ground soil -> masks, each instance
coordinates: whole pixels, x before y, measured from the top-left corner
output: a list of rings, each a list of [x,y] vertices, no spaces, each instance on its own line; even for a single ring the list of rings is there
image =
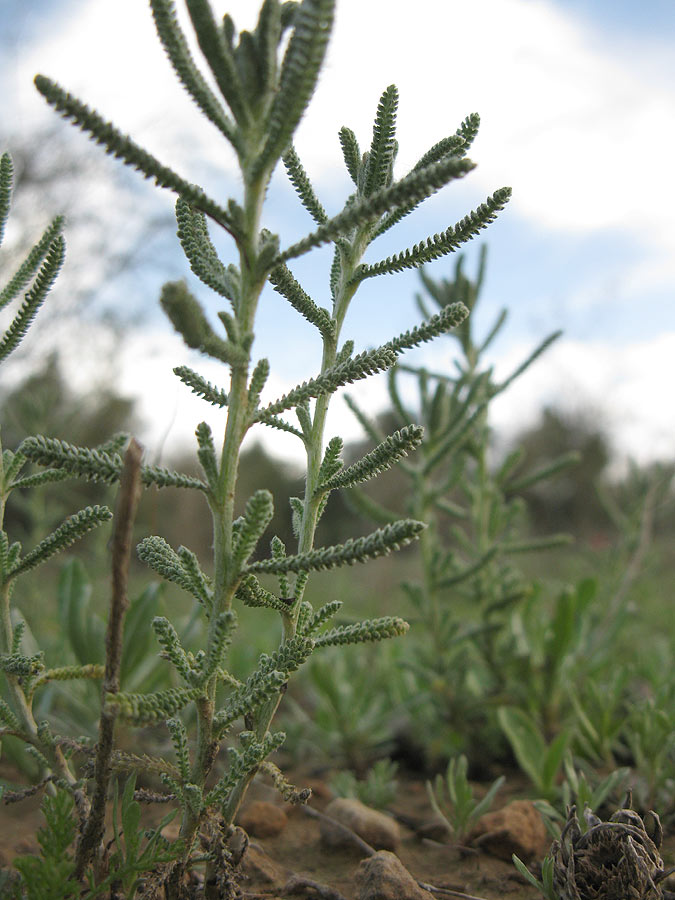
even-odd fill
[[[443,889],[433,895],[439,898],[466,895],[487,900],[507,897],[511,900],[541,900],[540,895],[517,873],[512,864],[480,851],[459,849],[449,844],[422,837],[415,826],[433,818],[423,780],[403,776],[399,781],[399,793],[389,811],[398,819],[402,836],[396,855],[417,881]],[[291,900],[292,895],[284,890],[285,880],[294,874],[334,890],[346,900],[355,900],[357,892],[353,876],[365,854],[358,847],[326,848],[321,842],[319,822],[297,807],[282,804],[288,815],[288,823],[276,837],[252,838],[253,845],[277,864],[280,877],[274,882],[256,874],[246,877],[241,886],[245,900]],[[36,831],[44,823],[39,809],[40,797],[31,797],[16,804],[0,805],[0,866],[8,866],[17,854],[37,852]],[[322,812],[331,798],[325,774],[320,777],[294,772],[293,779],[298,786],[310,785],[315,789],[309,806]],[[525,796],[526,784],[516,776],[502,791],[498,807],[512,798]],[[266,783],[253,784],[248,798],[283,803]],[[667,865],[675,863],[675,833],[666,836],[662,852]],[[321,894],[305,887],[292,897],[320,898]],[[9,776],[0,766],[0,775]]]

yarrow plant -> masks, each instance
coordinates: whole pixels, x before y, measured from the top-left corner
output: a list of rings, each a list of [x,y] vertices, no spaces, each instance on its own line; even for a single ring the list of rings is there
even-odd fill
[[[424,737],[424,753],[433,766],[465,750],[472,759],[486,759],[500,747],[493,710],[511,699],[507,691],[522,683],[532,693],[536,673],[511,675],[520,655],[535,656],[518,650],[523,639],[513,623],[527,602],[533,605],[532,617],[538,622],[543,618],[542,603],[514,560],[518,555],[550,549],[570,542],[565,534],[529,536],[524,529],[523,487],[551,478],[577,461],[576,454],[565,454],[546,464],[523,471],[523,450],[513,449],[498,467],[491,463],[490,405],[536,362],[561,333],[550,334],[505,380],[497,379],[485,356],[506,322],[507,310],[502,310],[485,336],[479,337],[469,316],[448,336],[453,346],[451,365],[436,368],[400,362],[389,370],[390,419],[398,424],[416,420],[424,429],[424,439],[415,459],[399,461],[402,485],[395,499],[405,498],[405,511],[428,524],[419,542],[419,577],[402,585],[414,617],[410,639],[417,643],[406,665],[412,677],[409,682],[411,734]],[[420,273],[424,292],[417,295],[417,304],[426,323],[460,302],[473,312],[480,298],[488,254],[483,246],[475,279],[464,273],[464,257],[459,253],[452,278],[433,279],[424,269]],[[358,487],[350,491],[351,502],[372,521],[389,522],[396,514]],[[371,442],[382,440],[379,424],[369,418],[352,397],[346,399]],[[548,701],[553,693],[552,676],[541,691]],[[406,382],[415,387],[413,404],[403,393]],[[559,644],[565,639],[564,629],[553,628]]]
[[[5,725],[42,755],[46,774],[75,796],[81,823],[73,862],[75,879],[107,879],[102,851],[103,813],[111,769],[152,768],[167,788],[158,799],[173,801],[181,813],[180,837],[151,880],[170,897],[184,896],[191,867],[205,864],[205,897],[224,896],[231,857],[223,841],[254,775],[266,771],[287,800],[306,801],[308,792],[295,789],[268,758],[283,743],[284,735],[271,727],[290,675],[322,647],[380,640],[404,634],[408,625],[395,615],[330,627],[342,603],[333,599],[316,609],[304,596],[311,573],[380,557],[416,539],[425,527],[421,521],[401,518],[360,538],[325,547],[315,547],[315,530],[331,493],[368,481],[418,447],[423,429],[406,424],[351,466],[342,464],[343,439],[324,435],[330,398],[341,387],[392,368],[402,353],[458,326],[469,312],[460,301],[449,305],[420,325],[360,354],[342,332],[351,301],[363,280],[420,266],[452,252],[485,228],[509,200],[509,188],[502,188],[456,224],[376,263],[362,263],[366,249],[423,201],[474,167],[467,154],[479,127],[478,115],[470,115],[453,134],[437,143],[403,177],[395,177],[397,89],[387,86],[378,104],[370,143],[364,153],[351,129],[342,127],[338,140],[354,189],[339,212],[330,215],[321,204],[293,145],[293,135],[313,93],[332,29],[335,0],[264,1],[254,30],[238,33],[229,14],[218,23],[207,0],[186,0],[188,14],[215,89],[195,61],[171,0],[150,0],[157,33],[176,74],[194,102],[235,151],[241,175],[242,197],[221,203],[165,165],[49,78],[38,74],[35,84],[48,103],[105,149],[176,195],[178,238],[195,276],[224,302],[216,330],[186,282],[168,283],[161,292],[161,306],[187,345],[222,363],[229,376],[228,388],[216,386],[185,365],[173,370],[187,388],[223,412],[223,434],[215,438],[206,422],[196,426],[200,478],[141,464],[139,446],[120,437],[94,449],[40,436],[25,439],[18,457],[46,467],[34,481],[76,477],[111,484],[121,480],[114,543],[122,564],[139,483],[200,492],[213,520],[213,559],[200,561],[186,545],[175,549],[157,535],[138,544],[138,556],[162,578],[181,587],[200,607],[207,625],[204,645],[197,653],[186,650],[172,622],[157,616],[152,623],[161,654],[180,676],[180,686],[152,693],[127,693],[119,683],[119,649],[125,602],[123,578],[113,599],[105,668],[85,674],[104,678],[103,707],[92,780],[62,757],[63,738],[30,720],[29,699],[43,677],[41,664],[21,655],[20,632],[3,613],[3,669],[13,685],[14,708],[3,711]],[[305,494],[290,501],[297,546],[289,549],[275,536],[268,556],[260,558],[259,541],[273,515],[273,497],[263,487],[253,493],[239,519],[235,515],[238,462],[244,436],[257,425],[293,434],[306,451]],[[260,400],[270,371],[269,361],[252,357],[258,301],[267,281],[317,330],[323,351],[320,371],[275,401]],[[274,609],[280,617],[280,644],[241,682],[227,669],[227,651],[236,634],[238,605]],[[281,160],[314,228],[291,246],[263,227],[264,202],[270,179]],[[136,759],[113,749],[117,721],[136,726],[165,723],[174,748],[174,760]],[[324,307],[309,297],[290,269],[292,261],[327,243],[334,247]],[[70,536],[111,517],[109,510],[91,510],[23,559],[11,548],[6,553],[11,578],[71,541]],[[211,228],[221,228],[232,239],[234,262],[221,261],[211,238]],[[134,799],[126,790],[127,818],[134,819]],[[274,576],[276,590],[263,585],[261,576]],[[122,880],[131,897],[139,880]],[[196,734],[188,734],[186,722],[196,720]]]

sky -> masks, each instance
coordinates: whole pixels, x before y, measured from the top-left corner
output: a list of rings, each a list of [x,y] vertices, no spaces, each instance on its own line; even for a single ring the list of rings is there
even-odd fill
[[[436,141],[453,132],[468,112],[480,112],[482,126],[470,156],[479,165],[468,177],[446,188],[396,227],[367,258],[374,261],[448,227],[504,184],[513,187],[513,201],[481,238],[466,246],[466,272],[474,271],[480,243],[488,244],[488,275],[475,317],[477,333],[486,332],[504,306],[510,315],[488,361],[505,377],[552,330],[565,332],[552,349],[494,404],[493,425],[508,435],[533,422],[544,404],[597,414],[612,433],[617,454],[644,460],[675,457],[675,405],[672,401],[675,348],[675,188],[672,170],[675,141],[675,2],[667,0],[515,0],[419,0],[407,7],[389,0],[338,0],[335,28],[318,90],[297,134],[296,147],[329,213],[339,210],[350,190],[337,139],[338,128],[348,124],[367,147],[379,94],[392,82],[400,88],[398,177]],[[38,70],[58,81],[162,159],[218,197],[238,194],[239,186],[231,154],[216,131],[194,111],[157,43],[147,3],[127,0],[2,0],[13,49],[0,64],[0,94],[15,133],[46,125],[55,117],[31,85]],[[144,325],[126,340],[118,366],[123,390],[152,397],[140,402],[149,446],[181,439],[204,417],[214,424],[214,415],[170,375],[171,366],[184,362],[225,386],[225,372],[187,352],[155,310],[159,283],[119,301],[144,307]],[[316,373],[320,354],[313,332],[271,291],[264,294],[254,352],[270,358],[273,373],[264,396],[269,399]],[[354,300],[345,329],[359,350],[378,344],[419,321],[413,298],[420,281],[413,272],[368,281]],[[269,194],[264,222],[288,244],[313,227],[280,171]],[[327,254],[323,251],[293,269],[317,302],[327,305]],[[239,28],[253,27],[258,6],[250,0],[212,1],[217,12],[230,11]],[[441,339],[413,358],[436,369],[452,367],[454,342]],[[360,384],[358,397],[374,411],[386,402],[383,382]],[[333,430],[357,437],[358,429],[339,397],[334,403]],[[432,277],[450,277],[456,260],[449,256],[429,267]],[[226,262],[233,249],[225,240],[217,240]],[[167,193],[160,200],[169,211],[174,201]]]

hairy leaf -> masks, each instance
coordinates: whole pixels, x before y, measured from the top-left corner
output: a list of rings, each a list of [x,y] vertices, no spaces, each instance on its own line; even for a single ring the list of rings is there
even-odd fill
[[[387,554],[404,546],[418,537],[422,530],[426,527],[423,523],[412,520],[399,520],[366,536],[356,539],[349,539],[344,543],[314,550],[295,556],[289,556],[282,560],[269,559],[252,563],[248,571],[268,573],[314,571],[329,569],[344,565],[350,565]]]

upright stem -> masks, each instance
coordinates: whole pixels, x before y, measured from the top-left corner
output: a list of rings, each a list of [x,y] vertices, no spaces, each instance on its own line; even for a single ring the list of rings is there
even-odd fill
[[[248,389],[250,349],[245,361],[232,365],[227,417],[220,462],[217,490],[210,500],[214,533],[214,557],[213,600],[207,635],[207,653],[214,644],[218,615],[231,608],[240,576],[233,564],[233,529],[236,485],[241,445],[250,424],[248,405]],[[265,281],[256,274],[261,214],[267,180],[267,176],[245,182],[244,208],[246,217],[245,237],[240,245],[241,290],[235,317],[240,333],[240,345],[250,348],[253,338],[253,329],[258,302]],[[215,674],[207,684],[205,697],[197,701],[198,725],[197,748],[191,774],[192,783],[203,789],[216,757],[218,746],[213,733],[217,679]],[[185,842],[187,860],[199,823],[199,818],[187,807],[183,815],[181,835]],[[226,815],[227,822],[234,818]]]
[[[111,768],[115,721],[117,715],[116,708],[106,706],[106,695],[119,693],[124,619],[129,604],[128,593],[128,579],[133,527],[141,490],[141,469],[142,447],[136,440],[132,439],[125,454],[114,524],[112,551],[112,593],[106,637],[106,654],[105,677],[102,693],[102,704],[95,764],[95,788],[90,812],[78,842],[75,866],[75,877],[81,878],[85,867],[97,852],[103,837],[105,812]]]
[[[325,424],[330,401],[330,394],[324,394],[316,398],[311,433],[306,441],[307,470],[306,474],[304,507],[298,546],[298,554],[309,552],[313,547],[321,499],[315,496],[322,459]],[[357,235],[352,245],[352,251],[348,259],[343,258],[342,277],[336,293],[333,314],[336,329],[331,336],[324,337],[324,343],[321,369],[322,373],[334,365],[337,357],[339,337],[346,313],[356,288],[350,281],[367,245],[366,230]],[[256,774],[254,770],[248,774],[231,792],[223,808],[223,815],[228,824],[233,821],[249,786]],[[255,731],[259,740],[265,737],[283,696],[279,694],[262,706],[257,715]],[[294,615],[283,617],[282,641],[292,638],[296,633],[299,604],[297,602]]]

